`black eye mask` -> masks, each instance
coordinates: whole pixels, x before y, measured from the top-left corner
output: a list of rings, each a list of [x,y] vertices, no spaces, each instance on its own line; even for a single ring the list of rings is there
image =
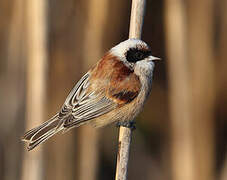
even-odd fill
[[[144,59],[151,55],[151,51],[147,50],[140,50],[136,48],[132,48],[128,50],[126,56],[126,58],[128,62],[136,63],[136,62]]]

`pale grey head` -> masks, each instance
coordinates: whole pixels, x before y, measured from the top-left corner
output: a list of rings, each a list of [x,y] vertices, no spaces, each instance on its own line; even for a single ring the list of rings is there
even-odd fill
[[[134,70],[135,73],[139,76],[143,75],[148,76],[152,75],[154,67],[154,63],[153,60],[159,60],[160,58],[155,57],[151,55],[151,50],[149,46],[143,41],[139,39],[129,39],[127,40],[122,42],[111,49],[110,52],[114,55],[120,58],[120,60],[124,62],[126,64],[125,65]]]

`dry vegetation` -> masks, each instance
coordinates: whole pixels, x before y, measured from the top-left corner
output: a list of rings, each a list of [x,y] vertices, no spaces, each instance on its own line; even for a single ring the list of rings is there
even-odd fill
[[[86,127],[75,129],[68,133],[53,138],[33,152],[25,152],[23,144],[19,140],[25,129],[49,118],[60,108],[66,96],[77,80],[100,58],[102,54],[115,44],[127,38],[128,34],[131,1],[112,1],[78,0],[56,1],[35,0],[31,2],[27,0],[1,0],[0,5],[0,111],[1,115],[0,128],[0,179],[4,180],[25,179],[53,179],[57,180],[88,179],[114,179],[116,161],[118,129],[113,126],[104,128],[97,131]],[[227,164],[226,152],[227,122],[227,78],[226,74],[227,64],[226,58],[227,54],[227,2],[223,0],[203,0],[199,1],[191,0],[184,1],[176,0],[154,1],[148,0],[143,30],[142,39],[151,45],[154,55],[161,57],[163,61],[158,63],[155,70],[153,88],[151,95],[142,114],[137,119],[137,129],[133,134],[133,138],[130,157],[129,174],[129,180],[145,179],[160,180],[227,180],[226,170]],[[35,5],[32,10],[32,2],[45,3],[42,5]]]

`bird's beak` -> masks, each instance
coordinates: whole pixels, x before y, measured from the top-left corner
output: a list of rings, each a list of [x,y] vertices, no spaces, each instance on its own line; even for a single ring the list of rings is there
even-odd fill
[[[157,57],[151,56],[149,56],[149,60],[151,61],[160,60],[162,59]]]

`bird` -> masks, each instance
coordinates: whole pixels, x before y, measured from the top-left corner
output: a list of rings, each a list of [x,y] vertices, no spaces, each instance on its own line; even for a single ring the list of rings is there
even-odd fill
[[[145,102],[151,91],[153,73],[155,65],[153,61],[161,59],[151,55],[151,48],[142,40],[132,38],[134,39],[128,39],[118,44],[109,50],[78,82],[70,92],[59,112],[58,112],[50,119],[39,126],[28,131],[22,136],[21,140],[27,142],[27,147],[28,151],[33,149],[54,135],[60,132],[65,132],[75,127],[78,127],[85,124],[90,124],[95,127],[102,127],[112,123],[116,123],[120,126],[132,128],[135,117],[140,113],[143,108]]]

